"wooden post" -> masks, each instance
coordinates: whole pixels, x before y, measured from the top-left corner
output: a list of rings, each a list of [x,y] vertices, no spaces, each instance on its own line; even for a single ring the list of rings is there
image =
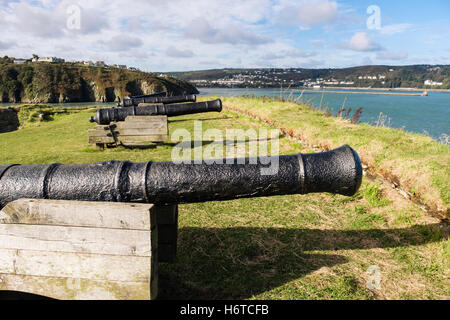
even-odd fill
[[[154,207],[156,216],[156,220],[158,225],[158,256],[159,262],[175,262],[176,258],[177,246],[178,224],[178,205],[155,205]]]
[[[59,299],[156,299],[158,289],[157,248],[158,231],[154,206],[150,204],[139,204],[22,199],[10,203],[0,211],[0,290],[19,291]]]

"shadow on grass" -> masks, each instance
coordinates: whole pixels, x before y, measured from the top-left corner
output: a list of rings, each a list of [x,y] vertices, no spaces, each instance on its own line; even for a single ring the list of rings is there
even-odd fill
[[[231,145],[256,142],[255,143],[269,142],[275,139],[269,138],[266,139],[262,139],[258,140],[258,139],[235,140],[212,140],[194,141],[190,140],[188,141],[174,142],[164,143],[164,145],[167,145],[184,149],[192,149],[196,147],[202,146],[202,147],[210,144],[223,145]]]
[[[424,226],[420,225],[402,229],[334,230],[307,229],[255,228],[238,227],[234,228],[202,228],[188,227],[179,229],[177,261],[175,264],[159,264],[159,299],[246,299],[273,289],[309,274],[323,267],[331,267],[349,262],[348,258],[331,252],[342,250],[350,250],[415,246],[438,241],[448,238],[449,234],[448,224],[443,223]],[[325,254],[307,251],[332,251]]]
[[[263,139],[259,140],[255,139],[241,140],[201,140],[203,141],[194,140],[175,142],[170,142],[166,141],[162,142],[155,142],[151,144],[135,145],[128,145],[118,144],[120,145],[107,146],[107,149],[114,149],[120,147],[124,149],[143,149],[141,150],[150,149],[155,149],[162,146],[173,147],[184,149],[192,149],[198,147],[203,147],[211,144],[226,145],[230,145],[246,143],[257,142],[259,143],[271,141],[273,139],[269,138],[270,139]],[[86,148],[82,150],[88,152],[103,151],[100,149],[94,149]]]

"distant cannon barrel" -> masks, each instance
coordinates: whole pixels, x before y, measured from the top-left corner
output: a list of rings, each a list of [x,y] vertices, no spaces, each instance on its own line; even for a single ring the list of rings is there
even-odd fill
[[[138,98],[155,97],[165,97],[167,96],[167,92],[165,91],[161,92],[155,93],[154,94],[142,95],[136,95],[128,97],[131,99],[134,98]]]
[[[65,200],[127,202],[138,202],[160,204],[170,204],[228,200],[241,198],[321,192],[335,193],[350,196],[356,193],[362,181],[362,166],[357,153],[346,145],[337,149],[323,153],[286,155],[277,157],[204,160],[200,163],[150,162],[139,163],[112,161],[88,164],[12,165],[0,165],[0,209],[12,201],[22,198]]]
[[[168,104],[184,102],[196,102],[196,95],[190,95],[168,96],[162,96],[146,95],[142,96],[132,97],[128,99],[123,99],[121,106],[126,107],[137,106],[141,103],[159,103]]]
[[[155,105],[140,107],[133,106],[133,107],[99,109],[95,116],[90,117],[90,122],[96,122],[101,125],[105,125],[111,122],[124,121],[129,116],[141,116],[162,115],[166,115],[169,117],[190,114],[209,112],[221,112],[222,108],[222,103],[220,99],[210,101],[193,103],[177,104]]]
[[[165,91],[156,93],[152,94],[144,95],[140,95],[130,96],[129,98],[125,98],[122,100],[127,100],[143,98],[158,97],[165,97],[167,96],[167,92]],[[123,107],[124,105],[124,101],[119,101],[117,105],[119,107]],[[130,102],[125,102],[128,103]]]

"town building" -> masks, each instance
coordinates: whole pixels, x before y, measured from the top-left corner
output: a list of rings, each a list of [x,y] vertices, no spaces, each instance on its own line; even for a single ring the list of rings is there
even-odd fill
[[[442,82],[438,82],[430,80],[425,80],[424,83],[424,85],[431,86],[442,86],[443,84]]]
[[[35,62],[44,62],[57,63],[61,63],[65,62],[65,60],[61,58],[53,57],[39,57],[37,58],[33,58],[32,61]]]
[[[22,64],[28,61],[26,60],[28,59],[24,59],[19,58],[15,59],[14,60],[14,64]]]

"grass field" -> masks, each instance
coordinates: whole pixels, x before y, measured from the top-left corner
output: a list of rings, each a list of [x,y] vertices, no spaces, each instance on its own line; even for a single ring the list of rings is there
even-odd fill
[[[353,197],[325,194],[293,195],[180,205],[178,249],[176,264],[160,264],[160,299],[450,299],[450,244],[448,223],[430,215],[414,202],[404,198],[387,183],[365,178],[359,192]],[[295,132],[304,134],[303,140],[320,147],[331,147],[348,143],[367,158],[370,143],[368,135],[378,141],[386,129],[352,125],[338,119],[316,116],[312,110],[309,118],[298,105],[240,99],[224,99],[226,108],[221,114],[211,113],[171,118],[169,125],[170,133],[183,128],[193,133],[195,120],[202,120],[203,130],[232,128],[249,129],[284,127],[293,129],[292,135],[286,134],[279,139],[281,155],[314,151],[293,139]],[[27,123],[21,130],[0,135],[0,163],[83,163],[106,160],[155,161],[170,160],[175,142],[153,148],[141,149],[118,148],[101,151],[88,145],[87,130],[94,125],[86,120],[95,112],[87,110],[69,114],[58,114],[50,121]],[[448,180],[444,180],[448,167],[436,160],[437,177],[432,176],[417,188],[417,193],[427,187],[434,189],[444,205],[441,194],[448,193]],[[383,165],[385,159],[391,157],[393,150],[386,147],[394,141],[402,147],[404,139],[422,142],[422,137],[401,133],[401,140],[389,140],[380,145],[380,150],[386,150],[385,158],[374,159],[374,168]],[[237,111],[247,110],[271,120],[271,126]],[[411,158],[405,158],[405,167],[412,167],[411,162],[424,154],[413,148]],[[436,159],[447,151],[433,144],[429,147]],[[351,132],[366,132],[361,140],[352,141]],[[234,143],[249,146],[254,141],[248,140]],[[381,282],[377,285],[375,272],[379,271]],[[195,151],[191,144],[183,148]],[[211,142],[205,141],[200,145],[207,146]],[[322,144],[328,139],[329,146]],[[335,132],[338,125],[342,131]]]

